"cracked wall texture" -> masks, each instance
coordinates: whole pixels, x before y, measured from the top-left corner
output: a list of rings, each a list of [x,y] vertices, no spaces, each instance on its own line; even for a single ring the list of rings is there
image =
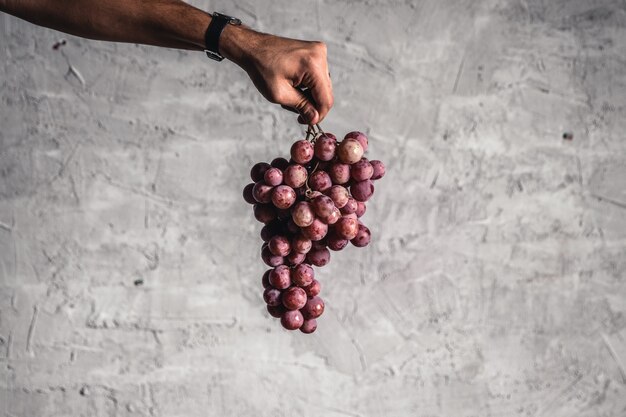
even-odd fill
[[[322,127],[339,134],[358,129],[370,133],[370,157],[385,160],[389,169],[364,217],[375,237],[370,247],[334,254],[330,266],[318,271],[328,308],[314,336],[286,332],[265,313],[261,292],[260,227],[240,195],[252,163],[287,154],[292,141],[303,136],[292,115],[264,101],[241,70],[229,63],[217,64],[196,53],[78,39],[0,14],[0,414],[4,417],[91,416],[322,416],[327,417],[626,416],[626,4],[613,0],[359,1],[241,1],[194,2],[199,7],[231,13],[255,28],[292,37],[324,40],[328,45],[337,104]],[[64,48],[51,49],[60,37],[68,39]]]

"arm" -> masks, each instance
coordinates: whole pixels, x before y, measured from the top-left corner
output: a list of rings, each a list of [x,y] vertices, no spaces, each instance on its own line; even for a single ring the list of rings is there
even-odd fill
[[[209,14],[179,0],[62,0],[0,0],[0,10],[37,24],[82,37],[108,41],[137,43],[181,49],[204,50],[204,34],[211,20]],[[319,123],[326,115],[333,104],[332,88],[328,71],[325,45],[319,42],[311,42],[288,39],[258,32],[244,26],[227,25],[220,38],[220,52],[247,72],[257,89],[271,102],[295,109],[301,114],[299,121],[303,123]],[[310,89],[313,100],[309,100],[296,87],[306,87]]]

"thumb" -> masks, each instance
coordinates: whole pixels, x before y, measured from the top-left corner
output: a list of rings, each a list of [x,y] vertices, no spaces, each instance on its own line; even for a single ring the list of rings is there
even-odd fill
[[[318,122],[319,118],[319,114],[312,102],[302,90],[294,88],[286,98],[284,105],[294,108],[300,114],[298,121],[303,124],[314,124]]]

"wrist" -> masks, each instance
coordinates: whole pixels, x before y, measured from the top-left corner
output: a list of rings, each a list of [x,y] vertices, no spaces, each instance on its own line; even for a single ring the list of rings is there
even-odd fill
[[[242,25],[239,26],[227,25],[220,37],[220,52],[225,58],[244,68],[252,59],[253,51],[259,47],[263,34],[255,31]]]

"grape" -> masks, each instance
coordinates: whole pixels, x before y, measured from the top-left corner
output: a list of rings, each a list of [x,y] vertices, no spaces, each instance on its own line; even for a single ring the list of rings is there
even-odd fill
[[[350,191],[354,199],[358,201],[365,202],[371,197],[374,192],[374,186],[371,180],[364,180],[366,181],[361,181],[354,184],[350,186]]]
[[[340,219],[342,215],[340,211],[340,210],[335,207],[330,215],[322,220],[326,223],[330,225],[334,224]]]
[[[289,165],[289,161],[287,159],[280,157],[273,159],[270,165],[273,167],[277,168],[282,171],[284,171],[287,167]]]
[[[280,169],[273,167],[267,170],[264,175],[264,182],[268,185],[272,186],[276,186],[280,185],[283,181],[283,173]]]
[[[314,147],[314,153],[317,158],[322,161],[328,161],[332,160],[335,155],[336,145],[336,139],[332,138],[329,136],[320,136],[316,141]]]
[[[357,205],[357,209],[355,213],[357,217],[358,218],[362,217],[365,214],[366,210],[366,204],[363,202],[358,202]]]
[[[258,181],[253,187],[252,193],[254,198],[257,202],[266,204],[271,202],[271,198],[273,187],[264,183],[263,181]]]
[[[279,256],[276,256],[272,254],[267,246],[266,246],[262,248],[261,256],[262,260],[269,266],[274,267],[276,267],[284,264],[284,258]]]
[[[300,253],[294,251],[287,256],[286,259],[289,265],[296,265],[300,264],[305,261],[306,257],[306,254]]]
[[[281,303],[281,291],[277,289],[273,288],[267,288],[264,292],[263,294],[263,298],[267,305],[274,306],[280,305]]]
[[[243,197],[246,202],[250,204],[253,204],[258,203],[257,202],[253,195],[253,188],[255,184],[256,183],[251,183],[247,185],[246,185],[243,190]]]
[[[281,323],[283,327],[289,330],[295,330],[301,327],[304,321],[302,313],[297,310],[289,310],[284,312],[281,318]]]
[[[301,310],[303,317],[307,319],[314,319],[319,317],[323,314],[325,305],[322,299],[317,296],[309,298],[305,305]]]
[[[327,233],[328,229],[328,225],[318,218],[315,218],[312,224],[306,227],[302,228],[302,234],[307,238],[313,241],[318,241],[322,239]]]
[[[348,240],[355,238],[358,232],[358,220],[354,218],[346,216],[344,216],[335,224],[334,229],[338,237]]]
[[[271,306],[267,305],[267,310],[270,315],[276,318],[280,318],[287,311],[284,306],[282,304],[275,306]]]
[[[285,184],[295,189],[303,186],[306,182],[308,175],[306,168],[301,165],[294,164],[288,166],[284,171],[283,176],[283,180]]]
[[[305,287],[309,285],[313,282],[314,278],[314,272],[313,268],[309,265],[304,263],[301,263],[294,268],[292,272],[292,276],[293,284],[301,287]]]
[[[286,228],[289,233],[294,234],[295,234],[301,231],[300,230],[299,226],[294,223],[293,220],[294,219],[288,219],[286,224]]]
[[[265,289],[269,288],[271,285],[269,281],[269,275],[272,270],[270,269],[269,269],[265,271],[262,277],[262,284]]]
[[[316,296],[320,293],[321,289],[321,284],[315,279],[313,279],[312,283],[302,289],[306,290],[305,291],[308,297],[312,297]]]
[[[270,251],[273,255],[278,256],[285,257],[290,253],[291,249],[291,245],[289,241],[286,237],[278,235],[271,238],[268,243],[268,247]]]
[[[338,162],[334,162],[336,163],[331,164],[328,170],[329,175],[331,179],[334,184],[344,184],[348,182],[350,178],[350,165]]]
[[[313,265],[320,267],[326,266],[330,260],[330,251],[326,248],[322,248],[318,249],[314,248],[306,255],[306,261]]]
[[[280,233],[282,228],[279,220],[273,220],[263,226],[260,233],[261,237],[264,242],[268,242],[274,236]]]
[[[305,320],[300,328],[300,331],[306,334],[310,334],[314,332],[317,328],[317,323],[316,319],[308,319],[310,320]]]
[[[267,171],[270,167],[270,165],[266,163],[262,162],[255,164],[252,168],[250,174],[251,178],[254,182],[258,182],[262,180],[264,176],[265,171]]]
[[[366,152],[368,148],[368,140],[367,136],[363,133],[358,131],[353,131],[345,135],[344,140],[349,138],[356,139],[360,143],[362,147],[364,152]]]
[[[348,202],[350,197],[348,190],[344,187],[340,185],[333,185],[326,193],[332,200],[337,208],[340,209],[345,206]]]
[[[351,196],[345,206],[340,209],[341,213],[345,215],[347,214],[351,214],[356,212],[358,207],[358,202],[353,198]]]
[[[364,247],[368,245],[371,239],[371,233],[369,229],[364,225],[359,223],[358,231],[356,237],[351,240],[352,244],[357,247]]]
[[[269,204],[255,204],[253,207],[254,216],[258,221],[266,224],[270,222],[275,219],[276,219],[277,215],[275,208]]]
[[[373,160],[369,162],[372,165],[373,169],[373,174],[371,178],[373,180],[377,180],[381,178],[385,175],[386,171],[385,165],[380,161],[378,160]]]
[[[269,277],[269,281],[272,286],[273,287],[280,290],[288,288],[291,284],[291,271],[289,267],[285,265],[280,265],[271,270]]]
[[[324,218],[329,216],[333,213],[335,206],[333,200],[329,197],[325,195],[320,195],[311,200],[311,205],[316,215],[320,217],[320,218]]]
[[[295,203],[296,199],[296,194],[294,190],[290,187],[286,185],[280,185],[275,187],[273,191],[271,196],[271,200],[276,207],[280,209],[286,209],[290,207]]]
[[[364,158],[363,158],[351,166],[351,177],[356,181],[363,181],[368,180],[373,176],[374,169],[371,163]]]
[[[303,201],[295,204],[292,210],[292,217],[293,221],[297,226],[304,227],[308,226],[312,224],[315,218],[315,214],[313,210],[313,206],[308,202]]]
[[[331,188],[332,184],[332,181],[329,175],[325,171],[319,170],[312,173],[309,177],[309,185],[313,190],[323,192]]]
[[[348,242],[348,240],[338,236],[335,234],[332,235],[327,238],[328,248],[334,251],[338,251],[341,250],[347,246]]]
[[[353,164],[360,160],[364,152],[362,147],[358,140],[350,138],[343,140],[338,146],[337,149],[337,155],[340,161],[347,164]]]
[[[298,235],[292,239],[292,249],[297,252],[300,253],[305,254],[310,251],[310,250],[312,246],[312,241],[309,239],[301,235]]]
[[[285,307],[289,310],[298,310],[304,307],[307,302],[307,296],[305,292],[302,288],[296,287],[291,287],[282,294],[282,302]]]
[[[312,144],[308,141],[303,139],[296,142],[292,145],[291,150],[291,157],[296,163],[303,164],[310,162],[314,154],[314,150]]]

